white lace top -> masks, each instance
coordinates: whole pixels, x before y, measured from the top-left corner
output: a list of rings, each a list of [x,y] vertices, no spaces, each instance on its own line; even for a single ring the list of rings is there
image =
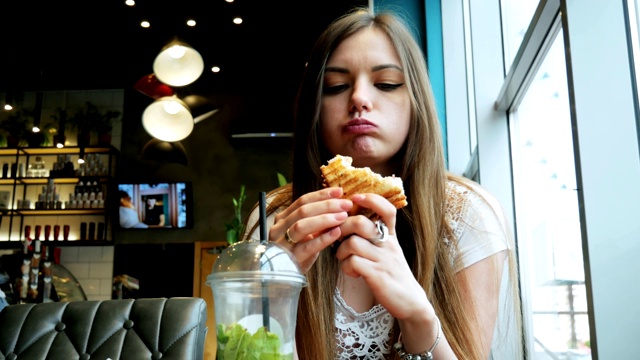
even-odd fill
[[[458,250],[451,246],[450,258],[455,270],[459,271],[485,258],[508,248],[508,244],[505,236],[504,225],[494,211],[499,211],[497,207],[490,204],[474,192],[461,185],[453,182],[448,182],[446,192],[448,201],[445,216],[457,240]],[[336,359],[345,360],[364,359],[368,360],[385,359],[392,351],[390,333],[394,323],[394,319],[382,305],[376,305],[364,313],[358,313],[345,302],[337,288],[334,293],[337,349]],[[273,224],[275,215],[273,213],[267,220],[269,225]],[[252,239],[259,240],[259,231],[252,233]],[[491,201],[495,201],[489,194],[482,195]],[[448,245],[451,239],[443,239]]]
[[[451,261],[457,272],[489,256],[507,248],[503,224],[495,214],[494,209],[482,198],[465,187],[456,183],[449,182],[447,188],[447,199],[446,218],[458,242],[458,252],[452,246],[450,255]],[[390,334],[394,322],[393,318],[382,305],[376,305],[366,312],[358,313],[346,304],[337,288],[334,295],[336,313],[335,318],[336,334],[338,346],[338,352],[336,359],[348,360],[357,359],[385,359],[392,349]],[[442,239],[449,244],[450,239]]]

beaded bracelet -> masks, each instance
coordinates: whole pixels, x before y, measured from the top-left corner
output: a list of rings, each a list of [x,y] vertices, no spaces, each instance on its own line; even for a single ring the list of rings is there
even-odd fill
[[[441,336],[441,325],[439,320],[436,316],[436,320],[438,327],[438,331],[436,339],[434,343],[431,348],[427,351],[423,353],[419,354],[410,354],[405,351],[403,343],[401,341],[401,334],[398,340],[394,345],[394,349],[402,360],[433,360],[433,355],[432,353],[438,344],[440,340]]]

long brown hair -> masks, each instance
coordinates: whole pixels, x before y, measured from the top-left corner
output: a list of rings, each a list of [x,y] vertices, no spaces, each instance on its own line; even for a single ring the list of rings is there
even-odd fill
[[[365,28],[376,27],[389,36],[399,56],[411,98],[411,116],[409,134],[402,148],[395,157],[395,174],[403,179],[409,205],[398,212],[396,231],[405,255],[414,275],[423,288],[441,320],[443,331],[455,354],[462,359],[481,359],[477,330],[471,324],[476,315],[463,306],[462,298],[467,289],[461,287],[450,260],[451,249],[443,239],[454,239],[454,235],[445,218],[447,180],[465,182],[458,177],[448,174],[445,166],[444,153],[436,107],[426,68],[424,55],[401,17],[388,13],[373,14],[369,8],[357,8],[333,22],[318,39],[311,53],[297,97],[292,158],[292,184],[275,190],[279,195],[269,204],[269,213],[280,206],[286,206],[302,195],[322,188],[320,167],[333,156],[322,143],[320,132],[320,108],[326,62],[334,50],[344,39]],[[297,343],[297,349],[300,359],[334,359],[336,352],[333,294],[338,281],[339,265],[334,254],[328,249],[321,253],[307,274],[308,286],[302,289],[298,311],[296,338],[305,340]],[[396,321],[392,342],[398,338],[398,325]]]

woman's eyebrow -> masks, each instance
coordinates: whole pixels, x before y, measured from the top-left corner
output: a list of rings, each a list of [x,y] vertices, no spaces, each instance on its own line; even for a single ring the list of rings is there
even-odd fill
[[[325,68],[325,72],[334,72],[346,74],[350,73],[349,69],[329,66]]]
[[[393,64],[381,64],[383,65],[379,65],[372,67],[372,71],[379,71],[387,69],[394,69],[400,71],[402,71],[402,69],[400,66]]]
[[[377,65],[372,67],[372,72],[381,71],[387,69],[394,69],[402,72],[402,68],[400,66],[393,64],[380,64],[382,65]],[[326,67],[325,72],[333,72],[346,74],[350,73],[349,69],[338,67],[333,66],[330,66]]]

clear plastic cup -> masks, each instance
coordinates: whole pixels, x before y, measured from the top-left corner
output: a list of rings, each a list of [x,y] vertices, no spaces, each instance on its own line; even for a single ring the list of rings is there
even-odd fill
[[[293,359],[298,302],[301,289],[307,285],[306,277],[302,274],[299,265],[288,249],[273,243],[262,243],[254,241],[242,241],[234,244],[224,249],[214,264],[212,272],[207,278],[207,285],[212,287],[214,300],[217,338],[217,360],[236,360],[262,358],[271,359]]]

